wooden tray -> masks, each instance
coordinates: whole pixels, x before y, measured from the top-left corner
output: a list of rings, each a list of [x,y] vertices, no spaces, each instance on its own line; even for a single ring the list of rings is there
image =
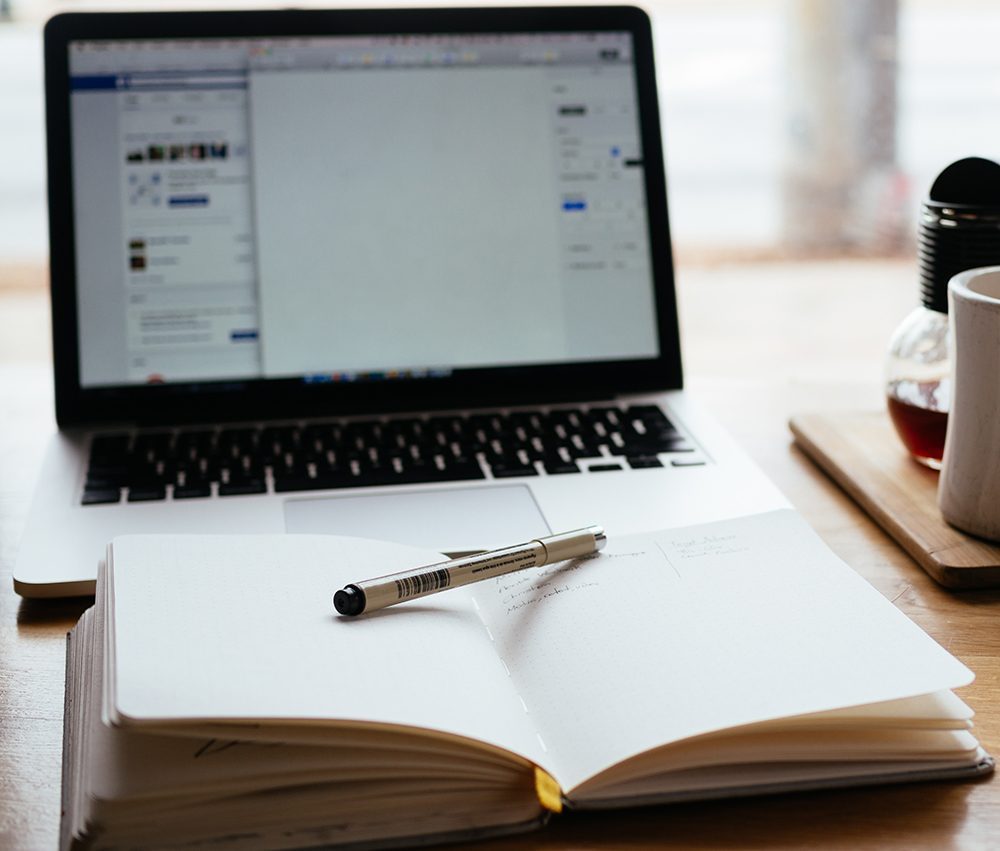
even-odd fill
[[[950,588],[1000,587],[1000,546],[971,537],[950,526],[941,517],[936,504],[938,474],[913,461],[901,444],[886,413],[849,413],[796,416],[789,423],[797,444],[835,481],[940,584]]]

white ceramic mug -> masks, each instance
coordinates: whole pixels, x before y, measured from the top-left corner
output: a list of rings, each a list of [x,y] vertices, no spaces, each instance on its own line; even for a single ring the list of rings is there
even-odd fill
[[[938,495],[938,504],[945,521],[964,531],[990,540],[1000,540],[1000,265],[968,270],[957,275],[949,282],[949,311],[952,348],[952,395]]]

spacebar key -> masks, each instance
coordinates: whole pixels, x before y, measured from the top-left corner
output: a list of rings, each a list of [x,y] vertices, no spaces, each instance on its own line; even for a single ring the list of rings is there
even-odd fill
[[[320,473],[314,478],[304,474],[294,474],[276,475],[274,479],[274,486],[275,492],[284,492],[329,489],[350,486],[354,477],[347,473]]]
[[[418,484],[477,479],[484,479],[485,475],[478,463],[471,461],[455,462],[441,469],[431,465],[416,467],[405,468],[392,479],[393,483],[404,484]]]

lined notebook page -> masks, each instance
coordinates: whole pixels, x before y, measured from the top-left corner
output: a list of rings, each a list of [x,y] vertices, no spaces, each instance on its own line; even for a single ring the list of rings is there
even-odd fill
[[[115,539],[110,574],[109,638],[115,658],[111,695],[115,711],[127,720],[344,719],[416,726],[475,738],[516,752],[544,765],[544,752],[465,588],[353,619],[336,616],[331,602],[334,591],[351,582],[441,560],[441,555],[394,544],[339,537],[287,536],[128,536]]]
[[[786,510],[696,527],[610,540],[605,551],[595,557],[514,574],[475,586],[474,593],[501,656],[540,731],[554,766],[554,775],[566,791],[618,761],[662,744],[703,733],[776,718],[902,698],[960,686],[972,681],[972,673],[926,635],[871,586],[836,557],[794,511]]]

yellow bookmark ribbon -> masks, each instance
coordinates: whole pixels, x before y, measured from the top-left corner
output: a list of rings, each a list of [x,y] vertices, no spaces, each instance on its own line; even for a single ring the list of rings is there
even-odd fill
[[[535,785],[537,797],[543,808],[553,813],[560,813],[563,807],[561,790],[557,782],[546,772],[535,766]]]

